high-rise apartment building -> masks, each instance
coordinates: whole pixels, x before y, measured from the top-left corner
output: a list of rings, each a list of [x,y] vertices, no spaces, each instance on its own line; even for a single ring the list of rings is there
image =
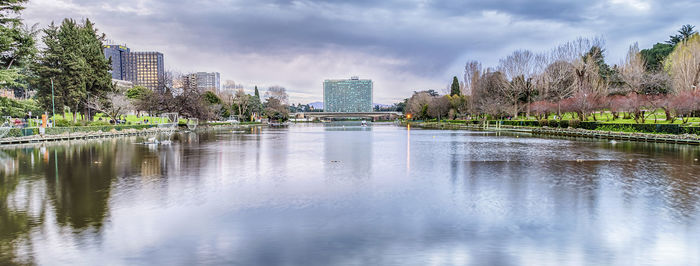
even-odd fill
[[[122,58],[122,65],[124,70],[123,77],[124,80],[130,81],[137,85],[143,86],[150,89],[160,91],[164,89],[165,83],[164,57],[162,53],[156,52],[132,52],[124,54]]]
[[[124,80],[123,74],[124,72],[122,61],[124,55],[130,52],[129,48],[123,45],[104,45],[104,54],[107,59],[111,59],[111,63],[112,71],[111,69],[112,79],[119,80]]]
[[[372,104],[373,100],[373,84],[372,80],[366,79],[360,79],[357,77],[353,77],[350,79],[328,80],[324,80],[324,112],[372,112],[373,108]]]
[[[197,87],[197,75],[193,73],[193,74],[182,75],[182,86],[183,90],[190,91],[198,90]]]
[[[212,91],[218,93],[221,91],[220,78],[220,72],[198,72],[193,74],[196,76],[197,89],[202,92],[205,91]]]

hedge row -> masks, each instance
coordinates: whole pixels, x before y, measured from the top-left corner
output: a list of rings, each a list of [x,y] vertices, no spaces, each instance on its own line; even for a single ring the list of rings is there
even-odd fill
[[[560,128],[568,128],[568,127],[585,129],[590,130],[594,130],[604,128],[604,130],[625,131],[631,130],[638,132],[660,133],[669,134],[700,134],[700,127],[683,126],[676,124],[616,124],[596,122],[583,122],[576,120],[564,120],[560,121],[556,120],[526,121],[507,121],[490,121],[491,124],[500,122],[502,125],[521,126],[532,126],[530,127],[544,126]]]
[[[111,126],[94,126],[72,127],[62,127],[46,128],[46,135],[58,135],[66,133],[92,132],[103,131],[101,132],[106,132],[110,131],[114,129],[118,131],[129,129],[135,129],[139,130],[144,129],[156,127],[156,125],[118,125],[114,126],[110,125]]]
[[[144,129],[155,127],[155,125],[120,125],[116,126],[95,126],[73,127],[64,127],[46,128],[45,134],[50,135],[58,135],[66,133],[91,132],[95,132],[99,131],[106,132],[110,131],[114,129],[118,131],[129,129],[135,129],[139,130]],[[39,128],[11,128],[8,133],[5,137],[16,137],[36,135],[39,134]]]

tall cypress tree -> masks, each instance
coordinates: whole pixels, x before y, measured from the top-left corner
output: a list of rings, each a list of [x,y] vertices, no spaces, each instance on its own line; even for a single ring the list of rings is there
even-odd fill
[[[260,100],[260,94],[257,86],[255,86],[254,95],[252,100],[253,104],[256,107],[253,109],[251,109],[251,112],[257,112],[259,116],[263,109],[261,98]]]
[[[453,81],[451,85],[451,90],[450,95],[454,96],[455,95],[459,95],[461,94],[460,89],[460,85],[457,77],[455,75],[453,78]]]

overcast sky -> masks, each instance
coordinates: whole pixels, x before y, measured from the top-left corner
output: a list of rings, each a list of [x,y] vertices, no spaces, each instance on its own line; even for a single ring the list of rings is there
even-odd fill
[[[606,40],[607,61],[612,64],[619,62],[630,44],[638,41],[641,49],[666,39],[684,24],[700,25],[700,1],[602,0],[547,0],[541,1],[507,0],[350,0],[346,1],[318,0],[287,1],[283,0],[122,0],[115,1],[76,0],[30,0],[23,17],[29,23],[40,23],[41,27],[67,17],[78,19],[90,18],[109,39],[138,51],[158,51],[164,53],[166,68],[181,72],[216,71],[221,73],[222,82],[232,80],[249,88],[256,84],[262,88],[273,85],[285,86],[290,93],[290,101],[305,103],[322,100],[322,83],[324,79],[348,78],[355,75],[374,80],[374,102],[389,104],[410,96],[413,90],[434,89],[444,93],[455,74],[461,79],[465,61],[475,59],[487,66],[496,64],[500,58],[519,48],[546,51],[560,43],[582,36],[587,37],[601,36]]]

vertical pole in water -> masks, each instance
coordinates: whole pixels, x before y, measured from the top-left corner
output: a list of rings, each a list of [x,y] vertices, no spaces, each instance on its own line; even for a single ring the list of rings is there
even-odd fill
[[[51,78],[51,83],[52,101],[52,127],[55,127],[55,108],[54,91],[54,87],[53,78]]]
[[[57,158],[57,153],[56,149],[54,149],[54,153],[55,169],[55,178],[58,183],[58,175]]]

